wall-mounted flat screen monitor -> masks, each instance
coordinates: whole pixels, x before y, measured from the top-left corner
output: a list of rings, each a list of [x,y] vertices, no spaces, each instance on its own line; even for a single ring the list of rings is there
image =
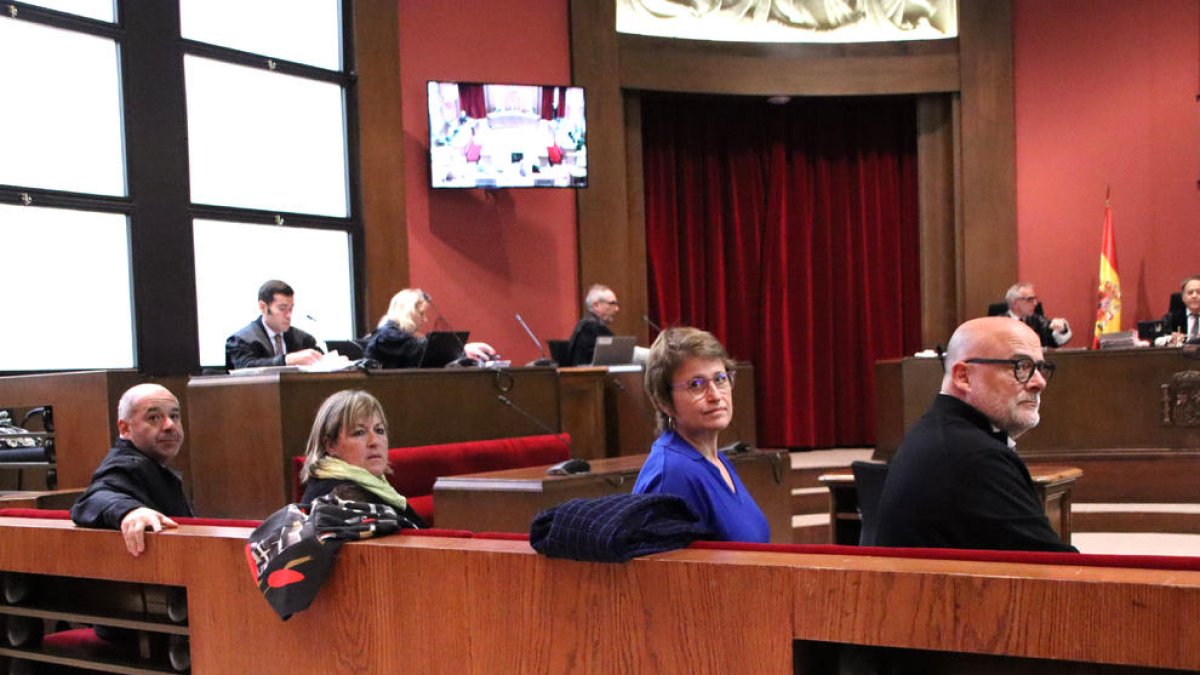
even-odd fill
[[[438,188],[586,187],[588,172],[584,91],[581,87],[430,81],[428,85],[429,138],[431,187]]]

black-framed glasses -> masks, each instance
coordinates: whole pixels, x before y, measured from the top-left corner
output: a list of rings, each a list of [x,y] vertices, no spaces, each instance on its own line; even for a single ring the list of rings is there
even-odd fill
[[[681,383],[671,385],[672,390],[683,390],[693,397],[698,398],[702,397],[707,393],[710,383],[715,386],[718,391],[726,391],[732,388],[734,381],[734,372],[720,372],[715,374],[711,378],[701,377],[695,377]]]
[[[1052,378],[1056,367],[1053,363],[1045,361],[1036,361],[1027,357],[1004,359],[973,358],[963,361],[969,364],[1007,365],[1012,367],[1014,376],[1018,383],[1024,384],[1030,381],[1035,371],[1040,371],[1047,384]]]

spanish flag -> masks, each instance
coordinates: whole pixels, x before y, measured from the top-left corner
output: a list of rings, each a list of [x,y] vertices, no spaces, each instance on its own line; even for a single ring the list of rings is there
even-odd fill
[[[1105,213],[1100,261],[1097,311],[1092,348],[1097,349],[1099,345],[1099,336],[1104,333],[1120,331],[1121,309],[1121,299],[1120,284],[1113,229],[1111,203],[1106,191]]]

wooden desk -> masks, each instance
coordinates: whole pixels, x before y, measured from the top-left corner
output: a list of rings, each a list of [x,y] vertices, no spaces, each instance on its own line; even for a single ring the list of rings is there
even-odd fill
[[[1163,425],[1163,384],[1170,384],[1175,373],[1200,370],[1200,361],[1184,357],[1180,349],[1146,349],[1100,351],[1048,350],[1046,357],[1058,366],[1053,380],[1042,394],[1040,425],[1019,437],[1017,450],[1026,461],[1073,465],[1082,468],[1085,474],[1075,493],[1076,500],[1092,502],[1195,502],[1200,478],[1200,426]],[[907,358],[876,362],[876,459],[886,460],[894,454],[907,429],[927,410],[940,385],[942,370],[938,359]]]
[[[588,458],[645,455],[657,436],[654,408],[645,392],[643,370],[610,370],[606,368],[584,367],[559,369],[563,397],[562,408],[564,431],[571,433],[573,439],[589,439],[588,447],[602,449],[581,457]],[[733,401],[735,414],[730,427],[721,434],[719,442],[723,447],[742,440],[753,447],[757,445],[754,370],[752,364],[744,362],[735,365],[736,379]]]
[[[1030,464],[1028,468],[1052,528],[1065,543],[1071,543],[1071,507],[1073,486],[1083,473],[1079,468],[1065,466]],[[858,545],[861,528],[861,517],[858,510],[858,497],[853,472],[849,469],[830,472],[822,475],[817,479],[830,490],[831,544]]]
[[[546,475],[544,466],[439,478],[434,487],[435,518],[437,527],[478,531],[528,532],[533,519],[538,512],[573,498],[592,498],[631,491],[646,455],[591,460],[591,473],[565,476]],[[741,479],[767,518],[773,543],[792,543],[790,475],[789,453],[782,450],[755,450],[730,456]]]
[[[290,372],[256,376],[213,376],[192,378],[188,384],[189,407],[188,431],[193,449],[191,465],[196,513],[208,517],[263,518],[290,501],[292,456],[302,455],[317,410],[326,397],[342,389],[366,389],[381,401],[389,421],[389,442],[393,447],[545,434],[540,425],[498,399],[500,393],[555,433],[560,430],[557,375],[552,368],[520,368],[502,371],[469,369],[407,370],[313,374]]]
[[[146,377],[133,370],[100,370],[0,377],[0,407],[30,408],[47,405],[53,408],[58,488],[85,488],[90,484],[91,476],[118,436],[116,417],[119,398],[130,387],[145,382],[156,382],[168,388],[179,400],[185,420],[188,412],[186,377]],[[183,472],[185,490],[189,490],[190,427],[185,426],[185,440],[173,465]]]
[[[333,570],[310,608],[283,622],[272,612],[249,577],[243,548],[249,529],[189,526],[147,535],[147,551],[136,560],[128,556],[117,532],[74,528],[69,522],[0,518],[0,570],[186,587],[193,673],[393,672],[398,669],[426,673],[748,673],[778,675],[829,673],[811,658],[840,644],[926,650],[921,659],[939,666],[912,672],[1039,674],[1117,673],[1147,675],[1136,667],[1200,670],[1200,572],[753,551],[678,550],[618,564],[549,559],[534,553],[527,542],[395,536],[343,545]],[[1110,664],[1114,668],[1096,669],[1079,663]]]

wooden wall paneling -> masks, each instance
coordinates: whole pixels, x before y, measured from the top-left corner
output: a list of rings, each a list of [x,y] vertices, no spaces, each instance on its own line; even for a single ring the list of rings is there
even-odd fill
[[[627,218],[629,225],[628,257],[633,263],[628,269],[632,307],[636,314],[627,318],[635,322],[631,333],[637,336],[639,344],[650,345],[650,326],[640,318],[649,313],[648,263],[646,237],[645,195],[642,134],[641,100],[635,91],[623,96],[624,109],[626,148],[626,173],[628,201]],[[661,327],[662,317],[648,317]]]
[[[186,376],[148,378],[133,370],[100,370],[0,377],[0,407],[16,407],[27,408],[44,405],[53,405],[58,484],[59,488],[86,488],[90,483],[92,474],[110,449],[118,434],[116,420],[118,400],[125,390],[139,383],[153,381],[161,384],[171,390],[179,400],[186,422],[187,406]],[[173,465],[185,473],[185,489],[191,489],[186,477],[190,461],[190,441],[185,423],[185,440]]]
[[[606,368],[579,367],[558,369],[560,414],[562,431],[571,435],[572,456],[581,459],[591,459],[604,457],[606,453],[604,402],[604,392]]]
[[[641,334],[641,315],[646,312],[644,222],[630,223],[625,113],[618,73],[619,56],[615,29],[615,3],[590,0],[571,0],[572,72],[574,84],[585,88],[587,97],[589,188],[576,191],[579,257],[579,288],[585,291],[592,283],[603,283],[613,288],[622,305],[613,327],[614,333],[628,335]]]
[[[354,4],[354,22],[359,131],[359,171],[362,193],[363,251],[365,300],[357,303],[360,327],[372,327],[373,318],[383,314],[393,294],[408,285],[409,275],[403,141],[398,16],[399,2],[359,2]]]
[[[197,515],[204,517],[263,517],[290,500],[290,493],[283,488],[288,475],[281,458],[285,430],[278,387],[267,378],[239,381],[239,386],[229,386],[230,378],[226,376],[193,378],[188,387],[191,406],[188,419],[194,452],[191,465],[194,504]],[[298,454],[304,452],[301,446],[294,451]]]
[[[963,238],[964,296],[966,316],[984,316],[988,303],[997,301],[1017,278],[1016,219],[1015,112],[1013,75],[1012,0],[963,0],[960,4],[961,148],[962,190],[960,196],[963,212],[961,228]]]
[[[958,67],[954,40],[945,40],[905,43],[886,43],[842,45],[719,43],[719,49],[710,41],[661,38],[634,35],[618,35],[621,86],[627,89],[738,95],[770,95],[777,94],[821,96],[906,94],[953,91],[958,89]]]
[[[945,345],[958,322],[958,301],[956,232],[954,138],[951,97],[945,93],[917,97],[917,142],[921,293],[922,345],[932,346],[938,343]]]

